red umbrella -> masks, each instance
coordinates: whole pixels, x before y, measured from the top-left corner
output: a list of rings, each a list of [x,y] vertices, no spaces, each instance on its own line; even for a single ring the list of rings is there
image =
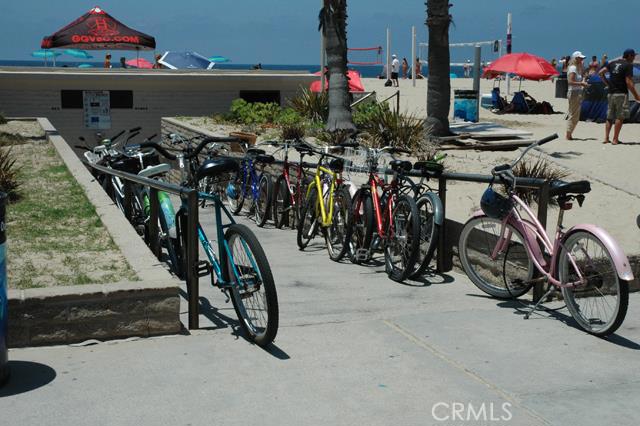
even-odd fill
[[[488,78],[494,78],[503,73],[511,73],[530,80],[546,80],[559,73],[552,65],[543,58],[526,53],[516,53],[504,55],[484,69],[483,77]]]
[[[43,49],[60,48],[71,48],[101,50],[111,49],[130,50],[143,50],[156,49],[155,39],[148,35],[129,28],[96,6],[90,11],[50,36],[44,37],[41,44]]]
[[[347,75],[349,82],[349,92],[362,92],[365,90],[363,85],[361,79],[359,72],[355,70],[348,70]],[[321,81],[313,81],[310,86],[310,90],[314,92],[321,92]],[[325,90],[329,89],[328,88],[328,80],[325,80]],[[321,75],[319,71],[313,74],[316,75]]]
[[[129,66],[142,69],[149,69],[153,68],[153,64],[145,59],[143,58],[139,58],[137,59],[131,59],[126,61],[125,63]]]

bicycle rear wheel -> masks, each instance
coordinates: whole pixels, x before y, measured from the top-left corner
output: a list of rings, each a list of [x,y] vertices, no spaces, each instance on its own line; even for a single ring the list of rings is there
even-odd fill
[[[605,336],[615,332],[625,318],[628,305],[629,290],[627,282],[619,278],[611,255],[604,244],[594,235],[587,232],[579,231],[569,235],[566,239],[558,261],[558,276],[561,283],[567,283],[579,281],[577,270],[587,282],[582,285],[573,288],[563,287],[562,292],[567,308],[580,327],[589,333],[599,336]],[[571,261],[573,257],[576,267]]]
[[[340,261],[349,249],[349,244],[351,229],[348,224],[350,220],[349,218],[351,210],[351,197],[346,187],[340,187],[333,193],[333,212],[331,225],[326,230],[325,236],[327,248],[330,258],[335,261]]]
[[[384,252],[385,256],[385,265],[388,276],[393,280],[400,282],[406,279],[413,271],[419,254],[420,232],[419,213],[415,202],[412,197],[405,195],[399,195],[393,208],[391,221],[387,225],[385,231],[386,239]],[[391,198],[386,202],[392,202]]]
[[[305,200],[305,205],[302,207],[301,214],[297,229],[297,243],[300,250],[304,250],[315,235],[319,226],[317,214],[317,189],[315,183],[310,189],[309,193]]]
[[[270,175],[267,173],[263,173],[260,177],[258,183],[258,197],[255,201],[255,205],[254,218],[257,225],[261,227],[265,225],[270,215],[270,209],[272,197],[272,183]]]
[[[466,224],[461,233],[459,241],[459,256],[463,269],[472,282],[482,291],[496,298],[507,299],[518,297],[528,292],[532,285],[531,281],[534,275],[534,267],[524,245],[525,240],[521,233],[509,224],[507,229],[512,234],[507,245],[492,259],[492,254],[500,238],[502,225],[500,220],[483,216],[471,218]]]
[[[242,176],[240,172],[227,184],[226,194],[226,198],[227,204],[232,214],[238,215],[242,209],[244,202],[244,188],[242,182]],[[246,184],[249,188],[249,178]]]
[[[275,285],[269,264],[263,249],[255,236],[249,228],[240,224],[233,224],[228,229],[225,234],[231,257],[225,251],[223,269],[226,273],[225,279],[233,284],[230,290],[230,295],[242,329],[250,340],[263,347],[269,345],[274,339],[277,333],[279,320],[279,310]]]
[[[293,209],[291,205],[291,199],[289,189],[285,178],[281,175],[276,181],[274,188],[273,207],[273,218],[275,227],[280,229],[284,226],[290,226],[290,224],[294,219]]]
[[[419,253],[415,272],[411,274],[411,278],[418,278],[426,271],[433,257],[437,244],[437,240],[440,226],[435,221],[435,205],[429,197],[423,196],[416,203],[419,214],[420,224],[420,232]]]

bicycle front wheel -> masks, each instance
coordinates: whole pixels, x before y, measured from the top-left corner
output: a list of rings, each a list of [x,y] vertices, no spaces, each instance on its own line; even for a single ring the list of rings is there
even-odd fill
[[[310,189],[309,195],[306,197],[304,206],[302,207],[301,214],[297,229],[297,243],[300,250],[304,250],[315,235],[319,226],[317,211],[317,199],[318,195],[316,186],[314,184]]]
[[[291,198],[287,182],[283,176],[280,176],[276,181],[274,188],[273,207],[273,218],[275,227],[280,229],[284,226],[288,226],[293,220],[293,210],[291,204]]]
[[[352,201],[352,209],[350,221],[350,255],[352,263],[359,264],[368,259],[370,255],[369,252],[374,231],[374,215],[373,204],[371,194],[368,190],[363,189],[359,189],[355,194]]]
[[[385,246],[385,263],[387,274],[392,280],[400,282],[404,280],[413,272],[419,253],[420,233],[419,214],[415,201],[410,197],[406,195],[400,195],[397,200],[393,208],[391,220],[387,225],[386,233],[387,239]],[[391,198],[388,202],[392,202]]]
[[[259,178],[258,187],[258,197],[255,201],[255,209],[254,216],[256,224],[261,227],[265,225],[269,217],[272,194],[272,183],[270,175],[264,172]]]
[[[466,224],[461,233],[459,241],[459,256],[463,269],[472,282],[482,291],[496,298],[507,299],[518,297],[524,294],[531,288],[534,271],[533,263],[529,257],[524,244],[525,240],[521,233],[509,224],[504,234],[510,236],[501,249],[496,250],[501,234],[502,224],[500,220],[483,216],[471,218]]]
[[[558,277],[562,284],[579,282],[578,271],[583,278],[584,283],[573,287],[563,287],[562,292],[567,308],[580,327],[589,333],[599,336],[605,336],[614,332],[622,323],[626,315],[629,293],[628,282],[619,278],[611,255],[605,245],[594,235],[587,232],[579,231],[568,235],[558,259]]]
[[[226,192],[226,201],[229,208],[232,214],[238,215],[242,209],[244,202],[244,190],[242,182],[242,176],[239,172],[227,185]]]
[[[275,285],[269,264],[263,249],[255,236],[249,228],[240,224],[232,224],[224,235],[228,245],[231,258],[225,252],[223,268],[226,272],[226,281],[233,283],[230,294],[241,327],[250,340],[263,347],[269,345],[274,339],[277,333],[279,320],[279,310]]]
[[[436,248],[438,235],[440,226],[435,221],[435,206],[431,198],[424,196],[417,201],[417,205],[420,221],[420,231],[419,254],[416,264],[416,269],[410,278],[418,278],[426,271],[432,259]]]
[[[349,191],[346,187],[341,187],[333,193],[333,210],[332,221],[325,234],[327,248],[330,258],[335,261],[340,261],[344,256],[348,250],[349,246],[350,236],[349,217],[351,209],[351,199]]]

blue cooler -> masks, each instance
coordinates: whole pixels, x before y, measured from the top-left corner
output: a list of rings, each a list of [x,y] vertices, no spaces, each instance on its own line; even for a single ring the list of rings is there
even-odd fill
[[[8,360],[7,337],[8,304],[7,295],[6,255],[5,211],[5,207],[7,199],[7,195],[0,192],[0,386],[4,383],[8,377]]]
[[[478,92],[474,90],[454,90],[454,119],[459,118],[466,121],[474,122],[478,122]]]

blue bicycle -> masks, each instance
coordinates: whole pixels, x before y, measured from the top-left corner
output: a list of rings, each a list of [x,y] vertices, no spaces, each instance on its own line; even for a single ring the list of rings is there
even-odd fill
[[[154,142],[147,142],[127,148],[132,149],[150,147],[154,148],[168,159],[189,162],[189,167],[183,167],[183,186],[197,188],[200,181],[208,178],[213,188],[211,193],[199,192],[199,198],[211,201],[214,207],[216,230],[216,241],[209,240],[201,224],[197,226],[199,241],[208,259],[199,262],[198,271],[200,276],[210,275],[212,286],[219,288],[232,302],[242,328],[250,340],[261,346],[267,346],[273,341],[277,333],[279,318],[279,312],[276,288],[268,260],[257,238],[247,226],[237,224],[221,200],[221,193],[225,192],[229,174],[238,173],[238,162],[228,158],[209,158],[196,168],[191,167],[191,163],[197,161],[197,156],[207,144],[223,142],[238,142],[232,138],[205,138],[198,146],[176,156],[168,152],[161,146]],[[178,254],[178,264],[184,269],[186,241],[186,234],[182,229],[180,218],[186,214],[186,200],[182,200],[182,204],[175,218],[178,245],[174,248]],[[223,212],[227,222],[223,224]]]
[[[258,170],[258,168],[263,169],[265,165],[273,163],[275,160],[273,156],[267,155],[264,150],[256,148],[249,148],[240,163],[240,167],[234,179],[228,183],[226,194],[226,201],[232,213],[236,215],[240,213],[247,199],[251,202],[248,209],[250,215],[252,215],[257,225],[262,227],[270,217],[273,186],[271,176],[262,170]]]

